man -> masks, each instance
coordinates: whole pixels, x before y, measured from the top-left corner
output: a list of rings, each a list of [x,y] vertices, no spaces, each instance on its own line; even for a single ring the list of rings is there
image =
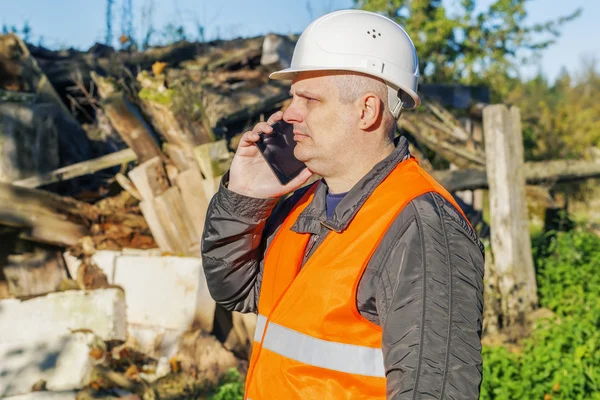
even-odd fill
[[[245,392],[248,399],[477,399],[482,375],[481,344],[484,257],[481,243],[452,196],[420,168],[409,154],[406,138],[395,139],[396,121],[403,108],[416,108],[421,102],[417,94],[418,62],[412,41],[400,26],[377,14],[354,10],[334,12],[314,21],[302,34],[296,46],[290,68],[271,74],[274,79],[292,79],[292,102],[284,113],[278,112],[243,135],[229,171],[209,207],[203,239],[203,261],[209,288],[214,299],[229,310],[259,313]],[[260,132],[272,133],[270,125],[281,118],[294,125],[295,154],[308,168],[286,186],[280,184],[254,146]],[[298,190],[314,173],[323,178]]]

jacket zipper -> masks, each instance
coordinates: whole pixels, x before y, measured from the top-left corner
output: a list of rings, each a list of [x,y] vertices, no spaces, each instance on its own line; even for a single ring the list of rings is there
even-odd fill
[[[307,258],[318,239],[319,237],[318,233],[311,236],[311,237],[308,244],[307,244],[305,253],[304,257],[305,259]]]

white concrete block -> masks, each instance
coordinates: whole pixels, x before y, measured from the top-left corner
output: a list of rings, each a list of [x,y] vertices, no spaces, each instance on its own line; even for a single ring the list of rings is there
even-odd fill
[[[49,338],[63,336],[75,330],[89,330],[104,340],[125,340],[127,324],[125,298],[122,290],[110,288],[90,291],[72,291],[58,292],[24,301],[13,299],[0,300],[0,343],[15,342],[36,342],[43,341]]]
[[[215,304],[209,293],[200,258],[186,257],[157,257],[119,256],[116,260],[114,283],[124,288],[128,310],[127,315],[128,323],[152,327],[159,327],[179,331],[187,330],[193,322],[197,321],[198,326],[208,331],[212,330],[214,316]]]
[[[36,392],[20,395],[8,397],[4,398],[7,400],[76,400],[77,396],[77,392],[73,391],[52,392],[44,391]]]
[[[93,362],[89,354],[91,346],[96,339],[93,334],[79,332],[71,335],[49,338],[45,340],[0,343],[0,397],[28,393],[32,391],[33,385],[43,380],[46,384],[46,388],[51,391],[60,391],[80,389],[89,383],[93,366]]]
[[[99,250],[92,256],[92,260],[104,273],[107,277],[109,283],[112,284],[114,280],[115,259],[122,253],[117,251],[107,250]],[[77,276],[77,272],[81,264],[81,260],[67,252],[63,253],[63,255],[68,270],[73,280]]]

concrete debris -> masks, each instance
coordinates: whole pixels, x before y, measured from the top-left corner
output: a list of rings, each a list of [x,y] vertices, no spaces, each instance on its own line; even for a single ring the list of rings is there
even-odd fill
[[[107,275],[109,284],[116,285],[124,289],[127,308],[128,334],[128,342],[137,349],[155,357],[171,357],[175,355],[179,341],[184,332],[192,328],[212,332],[216,305],[209,292],[202,267],[201,259],[192,257],[161,256],[157,250],[126,249],[121,252],[105,250],[100,250],[91,256],[91,260]],[[83,262],[66,252],[64,256],[71,276],[78,276]]]
[[[209,293],[200,258],[191,257],[157,256],[157,250],[127,250],[122,252],[105,250],[98,250],[90,259],[106,274],[109,283],[123,288],[126,296],[128,323],[146,327],[155,327],[180,331],[184,331],[192,327],[203,329],[208,332],[212,331],[215,303]],[[64,256],[71,276],[77,276],[81,261],[66,252]]]
[[[2,362],[0,368],[0,397],[29,393],[36,386],[45,390],[56,391],[73,390],[82,388],[90,382],[93,365],[93,361],[89,354],[92,348],[98,343],[102,343],[96,336],[90,333],[77,332],[71,335],[52,337],[37,341],[25,340],[0,343],[0,358]]]
[[[63,336],[77,330],[91,331],[104,340],[126,340],[126,314],[125,297],[122,290],[114,288],[90,291],[81,291],[77,290],[51,293],[45,296],[23,301],[15,299],[5,299],[0,301],[0,327],[10,327],[10,329],[0,329],[0,344],[4,343],[29,341],[34,342],[44,341],[48,338]]]
[[[214,301],[209,294],[202,266],[201,259],[188,257],[152,257],[120,256],[115,259],[115,278],[114,283],[124,288],[128,310],[128,321],[132,324],[136,324],[144,326],[155,326],[168,329],[179,330],[188,330],[192,324],[209,332],[213,329]]]

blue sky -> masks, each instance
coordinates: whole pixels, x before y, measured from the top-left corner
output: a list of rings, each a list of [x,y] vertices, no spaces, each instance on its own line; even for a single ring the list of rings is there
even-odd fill
[[[197,35],[197,24],[204,26],[206,39],[212,39],[218,36],[224,39],[240,36],[254,36],[270,32],[283,33],[299,33],[315,18],[329,11],[353,6],[353,0],[165,0],[133,0],[135,37],[141,37],[142,8],[152,3],[154,7],[152,19],[155,27],[160,29],[169,23],[185,26],[189,34]],[[0,0],[0,23],[21,28],[26,20],[32,28],[32,42],[37,43],[41,37],[45,46],[53,48],[64,47],[87,49],[96,42],[103,42],[105,35],[105,0]],[[557,44],[545,51],[539,66],[523,68],[522,73],[529,77],[540,68],[552,81],[564,66],[571,72],[577,72],[583,56],[594,57],[600,61],[600,0],[530,0],[528,7],[531,24],[567,14],[579,7],[583,9],[583,16],[566,26]],[[120,32],[120,0],[115,0],[113,32]],[[494,0],[477,0],[483,8]],[[447,4],[455,3],[459,0],[446,0]]]

